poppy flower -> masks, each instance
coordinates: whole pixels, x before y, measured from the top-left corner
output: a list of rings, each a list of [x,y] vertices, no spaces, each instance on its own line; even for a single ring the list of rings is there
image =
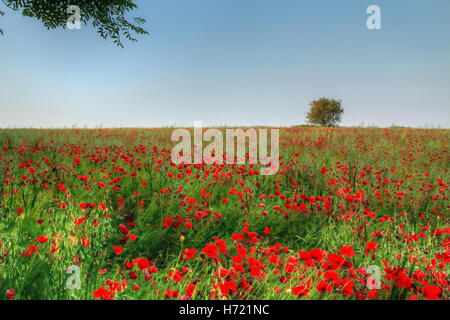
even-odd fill
[[[366,245],[367,251],[377,250],[378,248],[378,243],[377,243],[373,241],[368,241]]]
[[[338,282],[340,278],[339,274],[336,271],[332,270],[328,270],[324,272],[324,279],[335,282]]]
[[[258,277],[261,273],[261,268],[258,266],[255,265],[250,268],[250,274],[254,277]]]
[[[378,294],[378,290],[376,289],[372,290],[371,290],[367,292],[367,295],[369,299],[374,299],[376,298]]]
[[[344,258],[339,255],[335,254],[328,254],[327,258],[330,263],[330,265],[329,267],[334,270],[335,269],[339,268],[343,265],[344,259]]]
[[[217,246],[215,244],[209,243],[208,243],[204,249],[203,247],[203,252],[210,258],[216,258],[218,255],[217,250]]]
[[[353,250],[353,246],[351,245],[342,245],[342,248],[340,249],[338,249],[339,254],[344,256],[348,258],[350,258],[356,254],[355,250],[354,252]]]
[[[236,233],[231,236],[231,240],[235,241],[240,240],[245,240],[245,235],[241,233]]]
[[[195,254],[197,251],[197,249],[195,248],[193,249],[185,249],[182,254],[182,257],[186,259],[187,260],[193,259],[195,258]]]
[[[14,300],[15,292],[15,290],[13,289],[9,289],[7,290],[6,291],[6,295],[8,296],[10,300]]]
[[[321,262],[326,255],[326,252],[321,249],[310,249],[309,252],[309,254],[313,260],[314,259],[317,262]]]
[[[108,289],[104,287],[101,287],[96,290],[93,291],[93,294],[94,298],[98,299],[99,298],[103,300],[111,300],[113,299],[115,295],[115,291],[111,289]]]
[[[179,293],[179,292],[180,291],[176,290],[167,289],[164,295],[165,298],[177,298]]]
[[[301,286],[292,287],[291,289],[291,293],[296,296],[304,296],[308,294],[309,293],[309,289],[308,287],[304,285],[299,285]]]
[[[330,293],[332,291],[332,287],[331,284],[326,281],[321,281],[317,286],[316,288],[318,292],[325,293]]]
[[[134,259],[132,260],[133,264],[137,264],[138,268],[143,271],[144,270],[150,266],[150,263],[148,259],[144,258],[140,258],[138,259]]]
[[[423,296],[424,296],[426,300],[440,300],[442,299],[438,296],[440,295],[442,291],[439,287],[432,285],[426,285],[423,289]]]
[[[49,237],[42,235],[38,237],[37,236],[36,241],[40,243],[44,243],[48,241],[49,239]]]
[[[408,277],[403,270],[400,270],[397,275],[397,280],[395,283],[395,285],[401,288],[410,288],[413,282],[413,280]]]
[[[167,279],[171,279],[176,283],[177,283],[183,280],[182,273],[178,270],[169,270],[169,278]]]
[[[120,255],[123,251],[123,248],[119,246],[114,246],[113,251],[114,251],[116,255]]]
[[[222,297],[227,297],[228,295],[237,293],[237,285],[235,281],[233,280],[228,280],[230,281],[220,282],[219,285],[222,295]]]
[[[340,282],[340,286],[342,287],[343,293],[344,296],[348,296],[355,295],[355,293],[353,289],[354,288],[354,284],[352,280],[352,279],[347,278],[345,279],[341,279]]]

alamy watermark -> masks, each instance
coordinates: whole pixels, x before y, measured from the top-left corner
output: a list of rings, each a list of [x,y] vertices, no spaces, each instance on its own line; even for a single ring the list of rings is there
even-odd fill
[[[180,128],[176,129],[172,132],[171,141],[174,142],[182,141],[173,147],[171,156],[172,160],[175,164],[223,164],[225,160],[225,164],[245,164],[247,157],[249,164],[257,164],[258,162],[265,167],[261,168],[260,174],[265,175],[273,175],[277,173],[279,168],[279,129],[270,129],[270,155],[267,154],[268,148],[268,129],[260,129],[248,128],[245,130],[240,128],[232,129],[225,129],[226,143],[226,155],[224,158],[224,145],[223,134],[221,130],[213,128],[209,128],[203,132],[202,121],[196,121],[194,125],[194,129],[193,148],[191,134],[189,130]],[[212,142],[203,149],[203,141]],[[237,140],[236,152],[237,152],[235,157],[235,141]],[[248,138],[248,148],[245,146]],[[248,149],[248,156],[245,154]]]
[[[370,265],[366,270],[367,274],[369,274],[367,280],[366,284],[369,289],[374,290],[372,289],[377,289],[377,290],[381,288],[381,270],[379,266],[375,265]]]
[[[366,13],[371,16],[369,16],[366,21],[366,25],[369,30],[381,30],[381,8],[377,5],[371,5],[366,9]],[[68,5],[66,11],[69,16],[66,24],[67,28],[71,30],[76,29],[81,29],[81,11],[79,5]]]
[[[66,25],[68,29],[80,29],[81,27],[81,11],[78,5],[69,5],[67,8],[66,12],[70,15],[67,20]]]
[[[380,30],[381,28],[381,10],[379,6],[377,5],[371,5],[367,8],[366,13],[371,15],[366,19],[366,25],[369,30]]]
[[[77,289],[81,289],[80,267],[76,265],[72,265],[66,269],[67,273],[71,274],[66,281],[66,287],[68,290]]]

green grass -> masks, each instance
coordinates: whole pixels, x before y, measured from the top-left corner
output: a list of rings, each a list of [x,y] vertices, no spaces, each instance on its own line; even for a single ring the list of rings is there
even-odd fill
[[[382,288],[377,291],[376,299],[433,298],[422,289],[430,285],[440,289],[439,298],[449,299],[448,283],[440,280],[450,259],[449,246],[444,243],[450,237],[448,188],[449,176],[449,130],[396,128],[336,128],[293,127],[280,129],[280,171],[274,176],[248,175],[249,166],[215,165],[187,166],[182,170],[172,165],[169,151],[173,146],[170,137],[173,128],[147,129],[44,130],[28,129],[1,129],[0,175],[0,298],[9,299],[6,290],[14,289],[14,299],[94,299],[93,291],[103,286],[108,279],[127,282],[126,289],[114,294],[114,299],[163,299],[167,289],[178,291],[177,299],[186,293],[186,285],[195,284],[195,292],[191,299],[219,299],[223,296],[232,299],[368,299],[367,277],[360,270],[372,265],[380,267]],[[343,245],[352,245],[356,254],[336,269],[340,278],[351,280],[355,289],[345,296],[343,283],[332,283],[332,292],[322,293],[315,287],[322,281],[329,253],[336,255]],[[216,237],[225,241],[228,253],[218,253],[219,260],[207,257],[201,250]],[[80,266],[81,289],[68,290],[66,269],[72,265]],[[299,252],[318,248],[326,251],[324,259],[311,265],[299,258]],[[159,269],[147,275],[135,266],[129,271],[125,263],[145,257]],[[408,288],[401,287],[385,268],[401,268],[413,282]],[[246,222],[250,232],[256,232],[259,242],[251,242],[247,235],[244,240],[232,241],[231,235],[242,232]],[[170,270],[180,270],[188,267],[179,283],[167,278]],[[197,248],[196,258],[185,261],[179,259],[185,248]],[[183,221],[179,227],[163,228],[163,222],[170,216],[175,223],[178,215]],[[285,271],[286,264],[292,255],[299,259],[294,272]],[[292,294],[292,288],[306,285],[310,289],[306,296]],[[224,292],[218,283],[228,281],[236,286],[236,291]],[[251,263],[260,264],[264,276],[251,275]],[[248,251],[242,262],[238,262],[237,242]],[[366,254],[366,244],[370,241],[378,242],[378,249]],[[271,254],[279,255],[280,265],[269,261]],[[226,277],[214,276],[221,268],[228,269]],[[422,281],[414,275],[419,269],[427,275]],[[39,252],[26,255],[31,245],[37,246]],[[113,247],[118,245],[124,249],[120,255],[114,254]],[[45,244],[36,241],[42,234],[50,239]],[[81,203],[94,203],[94,208],[82,209]],[[195,212],[207,210],[207,214],[199,220]],[[306,205],[306,211],[285,206]],[[127,226],[130,232],[122,234],[120,224]],[[74,219],[86,218],[82,224],[75,224]],[[243,195],[229,194],[231,187]],[[329,200],[330,207],[326,209],[322,198]],[[433,233],[437,228],[445,232],[439,235]],[[137,236],[135,240],[122,238],[131,235]],[[137,279],[130,278],[132,271],[136,271]],[[203,188],[211,197],[202,197]],[[244,280],[250,284],[250,290],[242,284]],[[65,192],[56,186],[60,183],[64,185]],[[99,274],[99,269],[107,269],[106,274]],[[186,222],[192,222],[192,228],[186,228]],[[242,273],[234,263],[242,264]],[[368,216],[366,211],[375,213],[375,217]],[[263,233],[268,226],[271,234]]]

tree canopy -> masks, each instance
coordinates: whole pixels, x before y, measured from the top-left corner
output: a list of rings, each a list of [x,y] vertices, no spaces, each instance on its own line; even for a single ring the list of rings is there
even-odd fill
[[[324,126],[333,126],[341,121],[341,116],[344,110],[341,105],[341,100],[330,99],[323,97],[321,99],[315,100],[310,103],[311,108],[307,115],[307,119],[309,123]]]
[[[111,38],[117,46],[123,47],[122,38],[132,41],[137,41],[135,36],[140,34],[145,35],[150,34],[142,27],[145,22],[145,19],[138,17],[129,18],[124,16],[138,7],[132,0],[2,0],[3,4],[7,7],[15,11],[19,11],[24,16],[34,18],[42,22],[47,29],[66,28],[68,19],[71,14],[67,12],[67,8],[74,5],[80,7],[80,22],[86,25],[89,21],[103,39]],[[0,16],[4,16],[6,9],[0,8]],[[0,35],[4,31],[0,28]]]

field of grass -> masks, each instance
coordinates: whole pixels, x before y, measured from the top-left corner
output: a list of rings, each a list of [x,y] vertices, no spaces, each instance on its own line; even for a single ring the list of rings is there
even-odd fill
[[[171,162],[171,128],[155,129],[80,129],[62,130],[0,129],[0,299],[449,299],[450,225],[450,202],[448,198],[450,130],[437,129],[379,128],[330,128],[296,127],[280,129],[280,170],[276,176],[259,176],[259,165],[176,165]]]

